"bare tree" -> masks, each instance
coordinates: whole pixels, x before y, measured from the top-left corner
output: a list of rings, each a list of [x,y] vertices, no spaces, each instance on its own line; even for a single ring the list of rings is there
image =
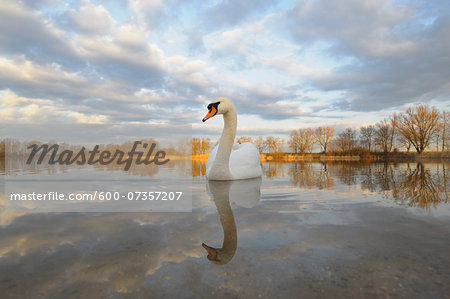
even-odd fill
[[[375,141],[377,145],[381,148],[384,153],[388,153],[392,151],[394,136],[394,126],[392,126],[390,122],[386,120],[382,120],[384,121],[379,122],[376,124],[375,137]]]
[[[189,153],[192,148],[192,139],[186,138],[178,140],[177,145],[177,149],[178,153],[184,155]]]
[[[209,139],[201,139],[201,152],[202,154],[209,153],[209,152],[211,148],[211,143]]]
[[[371,152],[371,148],[375,137],[375,128],[373,125],[370,125],[366,126],[360,127],[360,138],[363,143],[363,144],[367,146],[369,152]]]
[[[300,153],[303,154],[307,152],[310,153],[312,150],[314,143],[314,139],[315,135],[314,134],[314,130],[310,128],[305,128],[307,129],[299,129],[300,143]]]
[[[395,149],[397,144],[397,140],[400,134],[399,135],[398,128],[398,123],[400,118],[400,114],[395,113],[389,117],[390,123],[392,127],[391,130],[392,130],[391,135],[392,133],[392,148]]]
[[[276,137],[267,137],[266,140],[267,147],[268,151],[268,153],[274,154],[278,154],[282,153],[284,142],[284,140],[280,138]]]
[[[192,138],[191,147],[192,145],[192,155],[203,154],[208,153],[211,147],[211,143],[209,139],[197,138]]]
[[[336,140],[336,145],[339,150],[343,153],[351,153],[354,149],[356,145],[356,131],[350,128],[346,128],[344,131],[339,134],[337,139]]]
[[[266,150],[267,146],[267,144],[263,137],[261,136],[260,136],[254,140],[254,143],[259,152],[262,153]]]
[[[402,136],[409,140],[419,154],[421,154],[429,145],[432,138],[438,129],[439,113],[435,107],[430,108],[428,105],[422,105],[414,108],[408,108],[405,113],[400,114],[398,124],[398,130]]]
[[[289,147],[293,149],[296,153],[304,154],[311,151],[314,143],[314,133],[313,129],[309,128],[305,128],[307,129],[300,129],[292,131],[290,137],[289,143]]]
[[[408,154],[412,145],[409,139],[405,138],[404,136],[400,135],[399,139],[398,139],[400,146],[404,147],[407,151]]]
[[[434,141],[436,148],[436,152],[438,152],[439,151],[439,147],[442,136],[441,136],[443,128],[442,129],[443,123],[439,122],[441,123],[438,123],[438,128],[432,138],[433,142]],[[431,146],[431,140],[430,142],[430,148]]]
[[[327,152],[327,148],[330,141],[334,136],[334,132],[335,132],[334,128],[328,126],[325,126],[321,127],[317,127],[315,130],[315,139],[318,144],[322,147],[322,152],[325,153]]]
[[[191,147],[192,145],[191,151],[192,155],[196,155],[201,153],[201,142],[200,138],[192,138]]]
[[[441,117],[442,123],[441,128],[442,126],[442,134],[441,132],[442,138],[442,152],[444,152],[446,147],[449,133],[448,123],[449,121],[450,112],[448,112],[444,110],[442,113]]]
[[[288,142],[288,147],[292,149],[294,153],[299,153],[300,149],[300,145],[298,144],[300,143],[299,139],[299,134],[297,130],[293,130],[290,135],[290,138]]]

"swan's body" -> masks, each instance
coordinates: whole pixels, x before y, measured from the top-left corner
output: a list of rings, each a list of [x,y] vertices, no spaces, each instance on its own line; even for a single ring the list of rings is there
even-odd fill
[[[220,142],[210,153],[206,166],[206,174],[209,180],[233,180],[253,178],[261,176],[260,157],[259,153],[255,146],[250,143],[234,144],[231,151],[229,161],[229,176],[225,167],[222,169],[212,169],[215,161],[220,144]]]
[[[209,112],[203,120],[204,121],[217,114],[222,114],[224,119],[224,126],[219,143],[210,153],[206,166],[206,175],[209,180],[235,180],[253,178],[261,176],[262,172],[260,164],[260,154],[256,147],[251,143],[234,144],[234,140],[236,135],[237,119],[236,110],[232,102],[226,98],[217,98],[216,101],[208,106]]]

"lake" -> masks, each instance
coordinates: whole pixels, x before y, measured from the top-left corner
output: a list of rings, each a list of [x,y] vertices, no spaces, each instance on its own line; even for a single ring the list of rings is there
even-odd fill
[[[225,182],[208,182],[205,178],[205,166],[203,162],[178,161],[158,169],[144,167],[127,171],[107,167],[87,168],[24,169],[22,165],[4,165],[0,179],[6,181],[8,177],[31,178],[46,175],[56,175],[63,178],[82,172],[84,180],[103,189],[113,189],[118,181],[126,185],[136,177],[133,188],[146,188],[170,177],[176,177],[192,191],[192,212],[150,213],[102,213],[98,212],[68,213],[32,213],[9,209],[6,196],[2,195],[0,211],[0,298],[138,298],[165,297],[190,298],[195,297],[282,298],[291,297],[348,298],[357,297],[450,298],[450,280],[450,162],[371,163],[351,162],[303,163],[263,163],[263,178],[259,179]],[[116,182],[101,180],[105,175],[114,175]]]

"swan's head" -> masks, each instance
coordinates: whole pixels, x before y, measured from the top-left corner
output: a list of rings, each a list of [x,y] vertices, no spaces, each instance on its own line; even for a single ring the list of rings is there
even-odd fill
[[[219,257],[217,249],[209,246],[204,243],[202,243],[202,247],[206,250],[208,254],[207,256],[208,260],[215,262],[220,262],[221,260],[221,258]]]
[[[234,251],[230,256],[230,254],[226,254],[222,258],[221,254],[223,249],[217,249],[209,246],[204,243],[202,243],[202,245],[208,253],[207,258],[208,260],[217,265],[224,265],[231,261],[234,255]]]
[[[211,103],[207,105],[208,112],[206,116],[204,117],[202,121],[204,122],[210,118],[211,118],[217,114],[224,114],[231,110],[235,110],[234,104],[229,99],[222,97],[218,98],[217,98]]]

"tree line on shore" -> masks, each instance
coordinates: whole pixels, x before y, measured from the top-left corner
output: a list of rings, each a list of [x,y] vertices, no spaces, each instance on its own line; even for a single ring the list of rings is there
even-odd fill
[[[450,113],[446,111],[440,111],[434,107],[424,105],[408,108],[405,112],[391,115],[387,118],[373,125],[362,126],[358,129],[347,128],[338,134],[332,126],[322,126],[314,128],[300,128],[292,131],[288,140],[274,136],[253,138],[244,136],[237,138],[237,143],[252,142],[261,153],[276,155],[288,152],[302,155],[309,154],[314,151],[322,154],[337,155],[361,155],[377,153],[388,154],[394,152],[406,152],[415,151],[419,154],[427,150],[445,152],[450,150],[450,132],[449,125]],[[166,150],[168,154],[179,154],[186,155],[190,152],[194,155],[208,154],[212,147],[211,140],[203,138],[181,139]],[[6,139],[0,141],[0,157],[5,154],[5,140],[9,148],[8,152],[13,153],[24,152],[29,143]],[[123,149],[126,153],[133,142],[129,141],[119,145],[114,144],[100,145],[100,149]],[[61,143],[63,149],[78,149],[78,146]],[[31,142],[41,144],[38,140]]]
[[[406,152],[415,151],[420,154],[427,150],[431,150],[444,152],[450,150],[450,134],[449,125],[450,113],[446,111],[441,112],[436,108],[425,105],[408,108],[404,113],[395,113],[373,125],[362,126],[358,129],[347,128],[336,136],[334,127],[328,126],[322,126],[314,128],[300,128],[291,132],[288,140],[277,137],[261,137],[254,138],[243,136],[237,138],[237,143],[252,142],[261,153],[274,154],[280,154],[286,151],[286,147],[289,148],[289,152],[302,155],[312,153],[314,149],[320,148],[319,152],[323,154],[348,155],[360,155],[376,153],[388,154],[394,152]],[[192,138],[191,145],[193,155],[209,153],[212,145],[209,139],[199,138]]]

